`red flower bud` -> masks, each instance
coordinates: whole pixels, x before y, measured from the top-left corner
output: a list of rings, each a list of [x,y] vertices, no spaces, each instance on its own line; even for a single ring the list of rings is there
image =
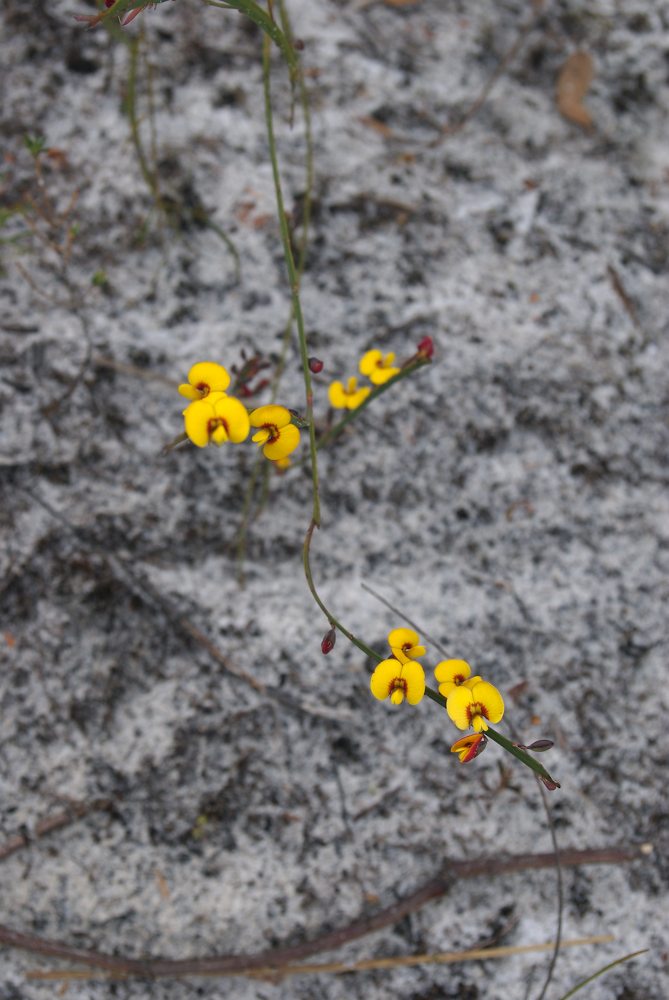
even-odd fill
[[[333,626],[324,636],[321,643],[321,650],[324,655],[327,655],[334,648],[336,640],[336,631]]]
[[[551,749],[554,745],[553,741],[546,739],[541,739],[536,741],[529,745],[526,749],[536,752],[543,752]]]
[[[323,370],[324,366],[323,361],[315,357],[310,357],[308,360],[308,365],[311,372],[315,374],[319,373]]]
[[[422,338],[417,346],[417,350],[419,354],[428,359],[433,358],[434,348],[434,343],[431,337],[426,336]]]

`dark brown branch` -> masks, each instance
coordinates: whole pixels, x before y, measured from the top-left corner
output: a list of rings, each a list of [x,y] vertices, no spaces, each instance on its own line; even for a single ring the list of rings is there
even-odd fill
[[[431,901],[445,895],[456,880],[482,876],[489,877],[554,866],[557,857],[551,852],[536,854],[514,855],[506,858],[484,857],[467,860],[447,860],[439,876],[429,881],[415,892],[373,915],[363,917],[344,927],[329,931],[303,943],[245,955],[216,955],[204,958],[195,957],[176,960],[158,958],[136,959],[73,947],[63,942],[45,939],[0,925],[0,944],[106,971],[116,976],[142,978],[237,974],[252,974],[258,970],[279,970],[286,965],[325,951],[330,951],[356,939],[394,924]],[[559,853],[559,864],[564,867],[598,863],[618,864],[640,859],[650,851],[647,844],[582,850],[565,850]]]
[[[0,862],[12,854],[47,835],[69,825],[89,813],[96,810],[108,810],[112,808],[112,802],[107,799],[97,799],[90,802],[72,802],[66,810],[40,820],[31,831],[17,833],[0,845]]]

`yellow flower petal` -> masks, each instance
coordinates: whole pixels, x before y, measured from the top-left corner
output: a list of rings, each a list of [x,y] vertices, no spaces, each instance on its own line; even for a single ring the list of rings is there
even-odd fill
[[[388,642],[395,657],[402,663],[412,660],[424,655],[426,651],[424,646],[419,645],[419,636],[414,630],[406,628],[399,628],[391,631],[388,636]]]
[[[189,384],[180,384],[178,388],[179,393],[184,397],[192,401],[197,400],[202,398],[202,393],[198,390]]]
[[[230,375],[222,365],[212,362],[199,362],[192,366],[188,375],[188,381],[196,390],[200,390],[200,395],[206,396],[210,392],[218,391],[225,392],[230,383]]]
[[[359,363],[359,370],[362,375],[369,376],[375,370],[378,364],[382,362],[382,354],[380,350],[373,349],[366,352],[362,357]]]
[[[348,409],[353,410],[358,408],[364,401],[372,390],[368,387],[362,387],[348,396]]]
[[[219,424],[211,433],[211,441],[216,444],[220,445],[228,441],[229,437],[225,427],[223,424]]]
[[[263,444],[269,439],[270,435],[270,431],[264,428],[255,433],[252,437],[252,441],[257,444]]]
[[[423,668],[418,662],[410,660],[401,667],[401,678],[406,681],[407,688],[406,693],[406,697],[409,704],[414,705],[421,701],[425,693],[425,676]]]
[[[448,659],[437,664],[434,669],[435,678],[442,683],[451,683],[455,685],[463,683],[471,675],[471,667],[466,661],[459,659]]]
[[[472,705],[474,700],[471,691],[465,687],[460,685],[453,688],[447,698],[447,704],[446,708],[449,717],[456,727],[462,730],[468,730],[471,726],[469,709]]]
[[[375,698],[380,700],[384,700],[390,696],[393,681],[399,674],[399,666],[397,661],[393,659],[388,659],[380,662],[375,669],[370,680],[370,689]]]
[[[199,447],[205,447],[209,442],[209,421],[214,415],[213,406],[205,399],[201,399],[191,403],[183,412],[185,432],[192,443]]]
[[[331,406],[336,409],[344,408],[348,408],[348,395],[341,381],[335,381],[328,387],[328,398]]]
[[[418,634],[412,629],[402,627],[392,630],[388,635],[387,640],[390,648],[416,645],[419,640]]]
[[[359,365],[359,369],[362,374],[367,376],[374,385],[379,385],[386,382],[400,371],[399,367],[393,365],[395,354],[391,352],[383,356],[381,351],[377,350],[369,350],[362,358]]]
[[[285,407],[274,404],[270,404],[254,409],[250,415],[250,422],[253,427],[261,427],[269,425],[279,428],[287,426],[291,421],[291,416],[289,412]]]
[[[471,691],[472,696],[474,701],[482,706],[489,721],[496,724],[502,719],[504,712],[504,702],[501,694],[498,689],[488,682],[482,681],[474,686]]]
[[[300,433],[298,428],[291,423],[280,429],[278,438],[264,445],[263,452],[266,458],[274,461],[284,458],[296,449],[300,440]]]
[[[213,405],[215,416],[224,421],[229,439],[234,443],[240,443],[246,439],[250,430],[249,414],[243,404],[236,397],[224,396],[215,401]]]

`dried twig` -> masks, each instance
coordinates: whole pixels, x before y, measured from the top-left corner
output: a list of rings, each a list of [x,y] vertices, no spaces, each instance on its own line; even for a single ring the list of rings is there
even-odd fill
[[[375,914],[364,916],[344,927],[322,933],[314,939],[299,944],[246,955],[225,954],[201,958],[195,957],[176,960],[159,958],[138,959],[74,947],[66,943],[43,938],[0,925],[0,944],[38,954],[62,959],[124,977],[146,978],[236,974],[240,975],[281,974],[287,966],[324,951],[329,951],[371,933],[395,924],[431,901],[445,895],[457,880],[482,876],[489,877],[555,866],[554,852],[545,853],[512,855],[506,858],[482,857],[465,860],[446,860],[440,875],[430,880],[413,893]],[[559,862],[563,867],[597,863],[618,864],[640,859],[649,853],[648,845],[612,846],[588,850],[564,850],[559,853]]]
[[[100,810],[108,810],[112,808],[111,800],[102,798],[93,800],[89,802],[72,802],[66,810],[45,818],[36,823],[32,830],[25,829],[7,839],[4,844],[0,844],[0,862],[17,851],[28,846],[33,842],[69,825],[93,811]]]

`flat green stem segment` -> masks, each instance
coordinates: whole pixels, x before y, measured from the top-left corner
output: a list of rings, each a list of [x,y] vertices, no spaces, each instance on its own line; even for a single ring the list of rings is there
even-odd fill
[[[286,35],[265,10],[252,0],[226,0],[226,2],[219,2],[219,0],[203,0],[207,5],[227,9],[234,9],[245,15],[261,28],[261,29],[280,49],[289,69],[291,82],[294,82],[298,75],[298,61],[296,52]]]
[[[537,774],[543,780],[545,780],[558,787],[560,786],[543,767],[541,764],[511,741],[494,730],[489,727],[484,734],[518,759]]]

